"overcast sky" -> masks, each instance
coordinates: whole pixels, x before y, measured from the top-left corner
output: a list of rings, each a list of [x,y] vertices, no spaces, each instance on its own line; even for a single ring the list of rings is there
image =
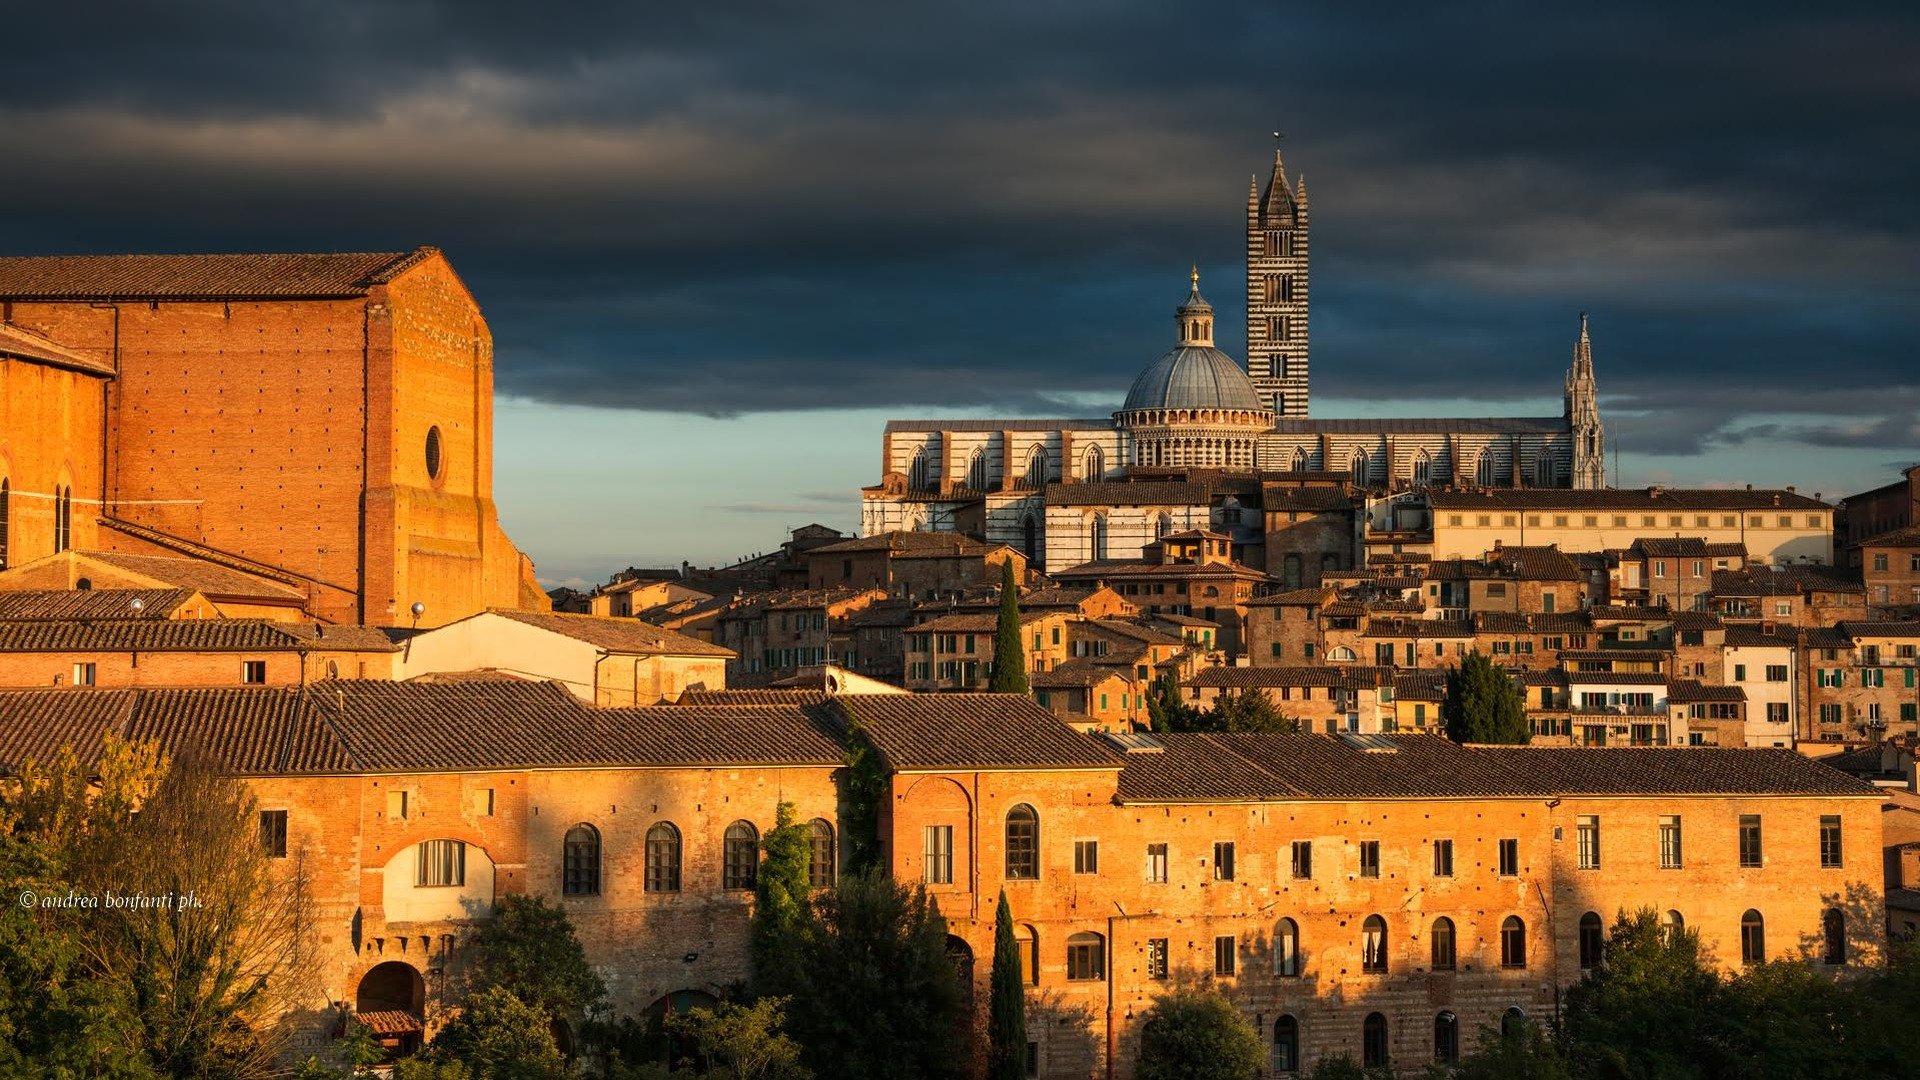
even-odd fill
[[[1267,170],[1275,127],[1313,195],[1315,416],[1554,412],[1579,310],[1591,311],[1603,407],[1625,482],[1792,483],[1833,496],[1887,481],[1896,465],[1920,459],[1919,20],[1914,5],[1738,5],[1676,16],[1667,3],[1548,16],[1533,4],[1371,5],[1014,2],[1009,4],[244,2],[206,5],[29,5],[8,12],[8,77],[0,87],[0,250],[18,252],[445,249],[478,296],[497,340],[498,492],[507,527],[551,582],[600,579],[628,563],[712,562],[767,548],[807,520],[853,528],[859,485],[877,481],[879,426],[888,415],[1104,415],[1134,375],[1168,345],[1188,262],[1198,261],[1229,352],[1239,355],[1243,203],[1249,175]]]

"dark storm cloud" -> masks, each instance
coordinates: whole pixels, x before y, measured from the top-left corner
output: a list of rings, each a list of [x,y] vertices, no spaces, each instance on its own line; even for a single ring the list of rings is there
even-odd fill
[[[1248,174],[1266,169],[1268,128],[1289,129],[1288,165],[1308,173],[1315,214],[1315,389],[1325,396],[1512,400],[1556,394],[1579,309],[1593,312],[1603,394],[1623,442],[1649,452],[1702,453],[1761,439],[1919,449],[1915,306],[1920,20],[1900,4],[1816,13],[1803,5],[1676,13],[1658,4],[1549,16],[1528,5],[1284,8],[1270,4],[1133,3],[928,5],[365,3],[204,5],[192,10],[38,5],[8,15],[15,49],[0,104],[10,148],[0,175],[0,234],[11,251],[445,247],[483,301],[498,342],[500,389],[541,400],[711,414],[856,405],[1084,413],[1087,394],[1115,396],[1167,339],[1187,260],[1199,260],[1230,350],[1237,348],[1239,226]]]

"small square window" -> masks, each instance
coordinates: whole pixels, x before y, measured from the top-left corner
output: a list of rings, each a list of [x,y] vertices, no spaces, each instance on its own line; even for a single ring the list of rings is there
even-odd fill
[[[265,684],[267,680],[267,665],[265,661],[259,660],[243,661],[243,683],[256,685]]]

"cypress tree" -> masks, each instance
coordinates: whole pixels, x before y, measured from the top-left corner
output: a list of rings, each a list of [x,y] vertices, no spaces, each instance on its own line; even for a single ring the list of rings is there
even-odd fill
[[[808,919],[810,838],[807,828],[794,822],[794,805],[782,800],[777,807],[775,827],[764,836],[761,846],[766,856],[758,870],[755,904],[749,940],[753,990],[762,997],[784,993],[794,964],[798,962]]]
[[[1020,956],[1007,899],[1003,890],[999,897],[996,919],[996,932],[990,991],[988,1080],[1024,1080],[1026,1073],[1026,1040],[1024,982]]]
[[[1492,743],[1525,744],[1531,740],[1531,727],[1525,716],[1524,701],[1519,690],[1505,671],[1493,664],[1489,658],[1475,650],[1469,652],[1457,667],[1449,669],[1443,706],[1443,718],[1447,736],[1457,743]]]
[[[989,688],[991,692],[1025,694],[1029,692],[1021,635],[1018,588],[1012,558],[1002,562],[1003,569],[998,620],[995,637],[994,667]]]

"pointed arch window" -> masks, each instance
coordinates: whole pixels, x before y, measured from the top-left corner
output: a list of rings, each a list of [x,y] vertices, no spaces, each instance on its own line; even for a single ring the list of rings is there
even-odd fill
[[[724,833],[723,854],[723,888],[737,890],[748,890],[756,887],[759,856],[759,835],[755,826],[743,819],[730,824]]]
[[[1296,447],[1293,454],[1291,467],[1292,471],[1299,472],[1307,471],[1309,467],[1309,459],[1305,447]]]
[[[644,876],[644,892],[679,892],[681,884],[681,837],[678,828],[667,822],[658,822],[649,829],[646,839],[646,860]]]
[[[0,570],[6,569],[9,564],[10,530],[10,478],[0,479]]]
[[[1163,538],[1173,531],[1173,520],[1170,514],[1162,513],[1157,516],[1155,527],[1155,540]]]
[[[600,891],[601,843],[599,832],[590,824],[580,823],[568,831],[563,840],[564,875],[563,880],[563,894],[578,896],[598,895]]]
[[[1089,447],[1083,459],[1083,479],[1090,481],[1098,481],[1103,479],[1105,474],[1104,456],[1100,447],[1096,445]]]
[[[1498,465],[1494,452],[1490,449],[1482,451],[1478,459],[1476,473],[1477,483],[1483,487],[1495,487],[1498,479]]]
[[[987,490],[989,482],[987,457],[984,451],[980,449],[974,449],[969,464],[967,478],[967,487],[977,492]]]
[[[1413,463],[1412,478],[1413,485],[1417,487],[1425,487],[1430,485],[1432,476],[1432,457],[1426,450],[1422,449],[1416,455]]]
[[[920,446],[915,450],[909,466],[907,484],[910,490],[927,490],[930,486],[929,463],[925,448]]]
[[[1352,483],[1356,486],[1363,487],[1367,485],[1370,472],[1370,463],[1367,454],[1363,451],[1356,451],[1353,455],[1350,462]]]
[[[1047,451],[1044,447],[1036,445],[1030,451],[1025,472],[1021,486],[1028,490],[1038,490],[1044,487],[1047,482],[1049,473],[1049,463]]]
[[[1089,525],[1089,558],[1094,561],[1105,560],[1108,556],[1108,520],[1105,514],[1094,514]]]
[[[55,507],[55,553],[63,552],[71,548],[71,486],[57,486],[56,490]]]
[[[1551,452],[1543,449],[1535,462],[1535,483],[1537,487],[1547,488],[1556,486],[1557,472],[1555,463]]]
[[[1034,880],[1038,878],[1038,815],[1031,806],[1023,803],[1009,809],[1006,820],[1006,877],[1011,880]]]

